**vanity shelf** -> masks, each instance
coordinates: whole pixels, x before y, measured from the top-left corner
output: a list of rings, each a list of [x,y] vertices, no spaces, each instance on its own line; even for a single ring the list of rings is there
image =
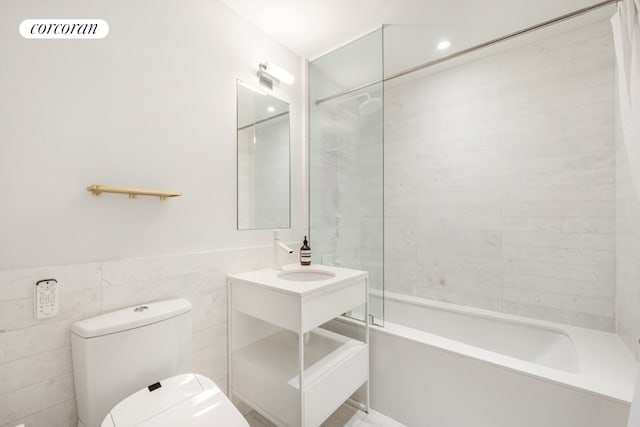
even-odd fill
[[[128,194],[130,199],[134,199],[140,196],[149,196],[158,197],[162,200],[166,200],[167,198],[180,196],[183,194],[179,192],[172,192],[157,190],[141,189],[137,188],[123,187],[109,186],[95,184],[87,187],[87,191],[92,192],[93,196],[98,197],[103,193]]]
[[[229,373],[230,395],[239,398],[278,426],[317,427],[355,392],[364,386],[364,409],[368,410],[369,326],[363,323],[362,336],[355,339],[322,329],[321,325],[354,308],[364,305],[368,314],[368,276],[366,272],[333,267],[317,266],[307,267],[289,266],[284,268],[312,272],[317,268],[336,274],[331,279],[307,282],[283,279],[270,269],[228,276],[229,290]]]
[[[232,373],[235,393],[243,400],[255,403],[272,418],[277,418],[278,424],[290,426],[300,425],[300,409],[297,404],[299,396],[298,336],[290,331],[281,330],[268,337],[244,348],[235,354]],[[305,347],[303,379],[303,394],[305,426],[318,426],[359,387],[368,379],[368,346],[363,342],[352,339],[318,328],[309,333]]]

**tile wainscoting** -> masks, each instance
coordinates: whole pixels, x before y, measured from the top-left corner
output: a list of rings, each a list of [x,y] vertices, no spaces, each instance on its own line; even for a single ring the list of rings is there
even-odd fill
[[[0,386],[0,427],[11,427],[23,423],[30,427],[76,427],[77,422],[70,343],[70,326],[75,321],[118,309],[146,302],[180,297],[188,299],[193,305],[193,330],[191,354],[191,370],[208,376],[225,389],[227,382],[227,307],[226,274],[271,266],[272,246],[263,247],[71,265],[0,271]],[[41,320],[33,319],[33,296],[35,281],[54,277],[60,283],[60,314],[52,318]],[[287,262],[296,262],[294,256]]]

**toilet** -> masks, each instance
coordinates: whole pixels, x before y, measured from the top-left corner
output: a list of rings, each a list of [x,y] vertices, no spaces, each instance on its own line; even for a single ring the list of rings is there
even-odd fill
[[[114,427],[137,426],[144,427],[199,426],[249,427],[248,423],[217,385],[205,376],[187,372],[192,328],[191,304],[184,298],[151,303],[112,312],[74,323],[72,327],[71,341],[79,427]]]

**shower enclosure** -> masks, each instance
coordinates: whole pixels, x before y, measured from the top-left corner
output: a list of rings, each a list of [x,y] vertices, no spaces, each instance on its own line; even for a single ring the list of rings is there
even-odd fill
[[[615,11],[613,0],[489,41],[473,35],[473,28],[451,29],[454,47],[448,52],[436,50],[443,29],[390,24],[309,63],[309,128],[310,230],[315,262],[366,270],[371,274],[371,407],[407,425],[436,425],[590,427],[626,425],[637,366],[632,353],[637,352],[637,280],[638,202],[634,194],[627,152],[623,142],[617,101],[615,50],[609,18]]]
[[[315,263],[362,269],[370,272],[371,310],[376,324],[384,322],[384,295],[400,294],[609,331],[615,330],[615,182],[614,52],[610,24],[611,8],[598,7],[591,11],[530,28],[491,43],[473,37],[473,29],[467,29],[447,53],[435,49],[442,29],[390,24],[309,63],[309,121],[310,231]]]

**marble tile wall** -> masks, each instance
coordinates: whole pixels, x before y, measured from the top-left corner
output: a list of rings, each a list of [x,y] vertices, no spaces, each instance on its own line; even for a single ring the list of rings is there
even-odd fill
[[[360,197],[360,188],[356,185],[347,185],[358,179],[358,169],[355,165],[358,159],[355,144],[360,138],[357,123],[352,117],[330,108],[315,108],[314,112],[317,125],[311,128],[311,138],[314,143],[310,144],[310,240],[313,262],[346,267],[359,267],[359,245],[360,220],[358,208]]]
[[[188,299],[193,305],[193,332],[191,348],[191,370],[207,376],[224,388],[227,380],[227,317],[226,274],[265,267],[271,264],[272,248],[265,247],[191,254],[17,270],[0,270],[0,393],[0,427],[10,427],[23,423],[30,427],[76,427],[77,423],[70,344],[70,326],[75,321],[135,304],[178,297]],[[56,278],[60,284],[60,312],[58,316],[43,320],[34,319],[32,302],[33,288],[36,281],[45,278]]]
[[[357,115],[360,98],[344,104],[331,104],[312,108],[313,125],[311,129],[310,160],[310,227],[313,262],[365,270],[369,272],[369,284],[371,289],[381,289],[383,285],[383,182],[382,157],[383,153],[382,110],[369,115]],[[382,304],[369,307],[375,316],[382,317]],[[370,89],[371,96],[382,96],[377,91]]]
[[[608,21],[602,21],[385,88],[385,289],[397,292],[609,331],[614,330],[615,260],[614,50]]]

